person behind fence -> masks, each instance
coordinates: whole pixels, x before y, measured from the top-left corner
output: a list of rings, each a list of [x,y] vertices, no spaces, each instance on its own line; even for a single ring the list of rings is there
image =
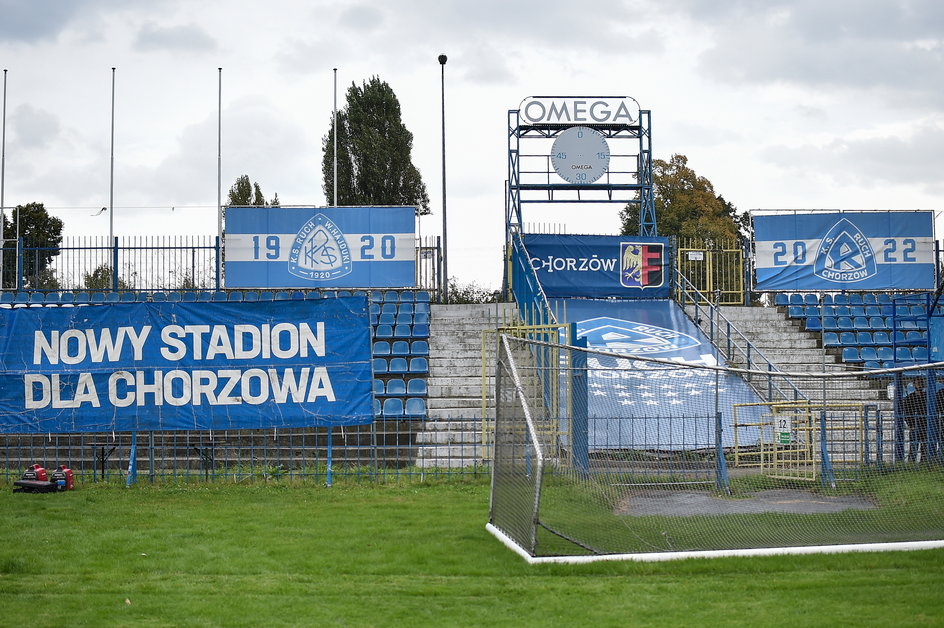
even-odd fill
[[[928,421],[926,385],[925,378],[919,377],[914,380],[914,390],[908,394],[902,399],[901,408],[902,416],[909,430],[908,460],[913,462],[925,459],[927,455]]]

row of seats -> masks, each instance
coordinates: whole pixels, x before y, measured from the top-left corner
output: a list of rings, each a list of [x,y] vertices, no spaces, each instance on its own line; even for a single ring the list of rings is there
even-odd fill
[[[386,381],[379,379],[373,379],[373,392],[375,397],[392,396],[419,396],[424,397],[428,395],[427,383],[425,379],[421,378],[412,378],[405,380],[401,378],[393,378]]]
[[[270,291],[219,290],[215,291],[158,291],[92,292],[88,291],[70,292],[0,292],[0,304],[44,304],[57,305],[62,304],[160,302],[199,302],[309,300],[357,295],[368,296],[368,292],[363,290],[353,291]],[[427,315],[430,296],[429,291],[395,290],[369,292],[369,297],[372,303],[411,304],[424,304]]]
[[[429,355],[429,345],[427,341],[423,340],[410,341],[404,340],[397,340],[392,342],[385,340],[378,340],[373,343],[372,354],[374,357],[397,356],[421,356],[425,357]]]
[[[378,324],[373,329],[373,337],[376,339],[391,339],[395,338],[404,339],[408,339],[412,338],[419,339],[425,339],[430,337],[429,324],[418,324],[412,325],[406,324],[388,325]]]
[[[374,374],[426,374],[429,372],[428,361],[426,357],[392,357],[388,359],[383,357],[374,357],[372,360]]]
[[[806,318],[806,330],[811,331],[863,331],[900,330],[904,331],[913,330],[927,330],[927,319],[918,320],[889,317],[874,316],[872,317],[834,317]]]
[[[426,403],[425,399],[417,397],[410,397],[405,399],[398,397],[388,397],[382,401],[378,399],[374,398],[374,415],[378,418],[424,418],[426,415]]]
[[[876,316],[888,317],[892,316],[905,317],[927,317],[927,308],[922,305],[897,304],[893,305],[887,305],[825,306],[788,306],[788,314],[789,318],[808,318],[848,316],[852,317],[861,316],[871,317]]]
[[[928,350],[926,346],[909,347],[905,346],[898,346],[893,348],[889,346],[879,347],[843,347],[842,352],[842,361],[849,363],[878,362],[883,368],[898,367],[916,363],[926,363],[928,359]],[[873,365],[865,368],[880,368]]]
[[[915,295],[905,295],[880,292],[881,293],[867,293],[827,294],[809,293],[805,294],[795,293],[790,294],[778,293],[775,297],[775,306],[782,307],[794,305],[819,305],[821,296],[824,305],[862,305],[891,304],[895,299],[914,298]]]
[[[890,333],[885,331],[864,331],[824,332],[823,337],[823,344],[827,347],[854,346],[890,346],[927,344],[927,332],[913,330],[911,331],[898,331]]]

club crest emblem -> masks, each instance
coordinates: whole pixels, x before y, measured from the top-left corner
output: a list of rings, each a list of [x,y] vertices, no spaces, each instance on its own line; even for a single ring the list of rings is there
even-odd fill
[[[814,263],[814,274],[823,279],[840,283],[861,281],[875,275],[877,271],[874,252],[866,236],[848,219],[843,218],[832,227],[823,239],[817,251]]]
[[[343,233],[334,223],[323,214],[318,213],[300,228],[293,241],[288,262],[288,270],[293,275],[313,281],[327,281],[342,277],[352,272],[352,262],[350,249]]]
[[[623,287],[640,289],[661,287],[664,282],[663,245],[651,243],[620,242],[620,282]]]
[[[649,355],[679,351],[700,346],[699,340],[685,333],[649,324],[606,317],[602,317],[582,321],[576,324],[578,337],[586,337],[589,346],[608,351],[633,355]]]

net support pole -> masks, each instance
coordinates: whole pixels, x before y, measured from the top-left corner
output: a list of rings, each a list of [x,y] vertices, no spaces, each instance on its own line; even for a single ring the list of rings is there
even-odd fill
[[[582,351],[571,351],[571,435],[574,470],[584,476],[589,472],[588,411],[588,381],[587,354]],[[586,338],[576,339],[576,323],[570,323],[570,345],[586,348],[588,343]]]
[[[137,448],[137,431],[133,431],[131,434],[131,443],[126,481],[126,487],[129,487],[136,482],[137,470],[137,462],[136,458]]]
[[[714,433],[716,461],[715,464],[716,486],[717,490],[730,494],[726,464],[724,456],[723,439],[723,425],[722,418],[723,414],[720,409],[720,401],[719,397],[720,387],[720,373],[715,370],[715,386],[714,395],[715,417]]]
[[[326,486],[328,487],[332,486],[332,464],[333,442],[333,431],[331,427],[328,427],[327,434],[327,475]]]
[[[823,484],[835,489],[836,485],[835,479],[828,453],[826,423],[826,414],[825,410],[820,410],[820,436],[821,458],[821,471]]]

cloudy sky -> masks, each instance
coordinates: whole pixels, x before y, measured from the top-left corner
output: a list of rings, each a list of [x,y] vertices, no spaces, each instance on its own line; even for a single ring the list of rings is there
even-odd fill
[[[701,0],[601,2],[591,6],[560,0],[400,0],[393,2],[290,0],[148,0],[0,0],[0,67],[7,69],[5,206],[40,200],[66,223],[65,235],[108,235],[108,215],[93,216],[109,199],[111,68],[116,67],[114,234],[216,234],[218,70],[222,66],[222,194],[240,174],[248,174],[270,199],[277,192],[283,205],[325,204],[321,176],[322,141],[332,116],[333,68],[338,68],[339,107],[346,87],[376,75],[389,83],[400,99],[404,121],[414,135],[413,158],[428,187],[434,214],[420,222],[422,235],[441,234],[441,141],[439,54],[445,53],[447,177],[450,275],[492,287],[500,283],[507,165],[506,112],[530,95],[630,95],[652,112],[653,150],[657,159],[685,153],[691,166],[739,209],[779,208],[890,209],[944,209],[944,4],[938,0]],[[558,224],[569,233],[616,233],[620,206],[596,205],[587,210],[527,208],[525,222]]]

